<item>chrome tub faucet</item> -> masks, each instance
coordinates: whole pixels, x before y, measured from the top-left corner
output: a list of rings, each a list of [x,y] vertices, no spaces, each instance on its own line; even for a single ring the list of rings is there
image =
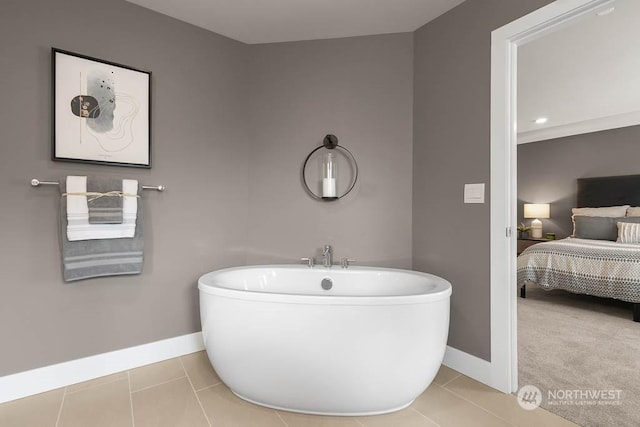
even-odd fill
[[[345,269],[349,267],[350,263],[356,262],[356,260],[347,258],[342,258],[341,261],[341,267]]]
[[[315,265],[314,264],[315,261],[313,257],[305,257],[300,259],[302,263],[307,265],[310,269],[311,268]]]
[[[323,265],[328,268],[332,266],[332,247],[329,245],[325,245],[322,252],[323,260]]]

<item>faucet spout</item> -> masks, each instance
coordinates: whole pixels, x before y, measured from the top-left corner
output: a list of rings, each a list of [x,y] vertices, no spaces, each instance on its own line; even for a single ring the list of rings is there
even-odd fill
[[[332,247],[329,245],[325,245],[323,249],[322,255],[323,257],[323,265],[328,268],[332,266]]]

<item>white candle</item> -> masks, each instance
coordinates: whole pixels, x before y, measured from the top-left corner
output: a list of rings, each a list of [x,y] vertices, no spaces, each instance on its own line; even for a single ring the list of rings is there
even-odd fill
[[[333,198],[337,197],[336,182],[336,175],[334,154],[331,149],[324,155],[323,168],[323,186],[322,197],[327,198]]]
[[[323,178],[323,197],[336,197],[336,182],[335,178]]]

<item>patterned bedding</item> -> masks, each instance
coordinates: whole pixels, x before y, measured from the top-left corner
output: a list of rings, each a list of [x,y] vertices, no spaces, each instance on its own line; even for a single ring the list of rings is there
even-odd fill
[[[562,289],[576,293],[612,298],[635,303],[640,303],[640,244],[626,244],[609,241],[568,238],[563,240],[544,242],[529,247],[517,258],[517,278],[519,286],[531,280],[546,289]]]

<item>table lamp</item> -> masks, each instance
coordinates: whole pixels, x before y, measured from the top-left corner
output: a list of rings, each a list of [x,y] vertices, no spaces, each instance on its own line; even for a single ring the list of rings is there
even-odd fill
[[[542,223],[539,218],[544,218],[546,219],[550,217],[550,204],[524,204],[524,218],[533,218],[533,221],[531,223],[531,238],[542,238]]]

